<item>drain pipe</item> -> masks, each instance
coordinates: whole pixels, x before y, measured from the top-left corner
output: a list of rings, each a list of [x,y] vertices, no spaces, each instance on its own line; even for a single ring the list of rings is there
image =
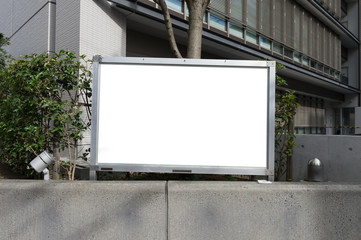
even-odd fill
[[[55,53],[55,47],[56,23],[56,0],[48,0],[48,13],[49,11],[48,18],[48,42],[47,51],[48,55],[53,55],[51,54]]]

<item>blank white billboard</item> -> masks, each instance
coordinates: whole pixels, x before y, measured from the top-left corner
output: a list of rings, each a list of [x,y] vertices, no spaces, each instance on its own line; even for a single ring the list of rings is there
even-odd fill
[[[103,58],[96,66],[97,75],[94,84],[96,94],[93,103],[96,118],[93,122],[92,164],[121,171],[123,165],[125,171],[158,171],[171,172],[178,167],[191,172],[208,173],[237,173],[244,174],[244,169],[259,169],[270,170],[270,162],[273,158],[269,151],[273,149],[272,129],[274,116],[274,99],[274,62],[253,62],[209,60],[180,60],[124,58],[107,60]]]

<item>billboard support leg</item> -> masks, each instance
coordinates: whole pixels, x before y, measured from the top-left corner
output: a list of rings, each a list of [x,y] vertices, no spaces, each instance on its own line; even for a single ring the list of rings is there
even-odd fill
[[[97,179],[96,170],[90,170],[89,175],[89,180],[93,180],[96,181]]]

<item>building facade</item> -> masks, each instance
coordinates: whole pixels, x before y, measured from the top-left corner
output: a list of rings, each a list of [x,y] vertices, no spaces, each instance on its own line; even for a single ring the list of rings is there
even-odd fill
[[[203,19],[204,23],[202,58],[253,60],[262,59],[274,59],[287,67],[278,73],[287,80],[290,89],[295,91],[301,105],[297,112],[294,126],[297,134],[353,134],[361,133],[361,121],[360,98],[360,5],[358,0],[212,0]],[[170,50],[160,7],[151,0],[130,1],[126,0],[8,0],[2,0],[0,12],[0,31],[10,38],[11,44],[7,50],[14,57],[35,52],[40,53],[45,51],[52,52],[62,49],[70,49],[79,54],[108,56],[153,57],[173,57]],[[175,30],[176,39],[181,52],[185,53],[186,48],[188,11],[184,0],[167,0]]]

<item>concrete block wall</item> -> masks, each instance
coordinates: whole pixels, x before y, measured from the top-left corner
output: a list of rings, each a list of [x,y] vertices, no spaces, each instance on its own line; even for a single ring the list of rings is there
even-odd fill
[[[254,182],[170,182],[159,181],[135,182],[70,182],[18,181],[2,180],[0,184],[0,239],[12,240],[33,239],[143,239],[179,239],[214,240],[225,239],[263,239],[296,240],[308,239],[319,240],[360,239],[361,233],[361,184],[274,183],[261,185]]]
[[[321,160],[324,165],[325,174],[329,181],[340,182],[361,182],[361,136],[330,135],[296,135],[296,146],[294,149],[294,158],[293,177],[294,181],[297,181],[305,179],[307,175],[307,164],[310,159],[317,158]]]

